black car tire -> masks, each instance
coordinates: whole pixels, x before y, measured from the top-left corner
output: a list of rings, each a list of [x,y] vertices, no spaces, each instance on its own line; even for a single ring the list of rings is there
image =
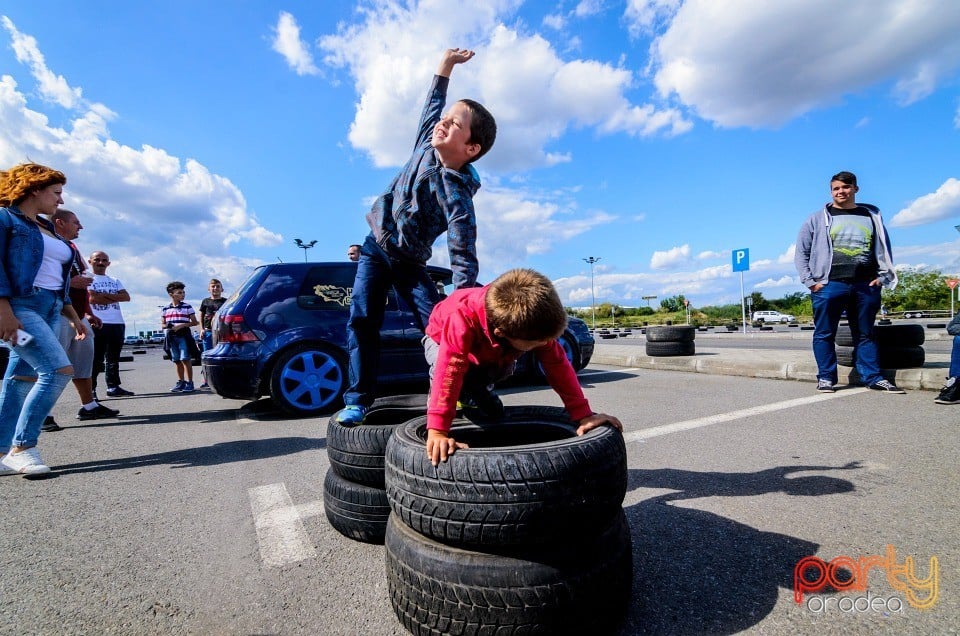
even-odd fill
[[[323,500],[325,514],[332,527],[344,536],[362,542],[383,544],[390,507],[384,490],[352,482],[341,477],[332,470],[328,470],[324,482]]]
[[[626,490],[626,451],[622,433],[606,425],[580,436],[564,410],[554,407],[507,407],[503,420],[475,424],[456,419],[450,436],[470,445],[434,467],[425,452],[426,417],[416,418],[396,428],[386,447],[386,491],[392,508],[408,526],[446,544],[470,546],[500,546],[536,543],[546,536],[573,541],[606,525],[620,509]]]
[[[909,346],[918,346],[923,344],[925,340],[925,333],[922,325],[912,324],[893,324],[889,325],[876,325],[874,329],[878,346],[882,348],[886,346],[904,347]],[[835,341],[838,346],[854,346],[852,335],[849,325],[839,325]]]
[[[385,544],[387,585],[392,606],[401,623],[412,633],[422,635],[463,634],[534,635],[598,635],[618,633],[630,601],[632,577],[632,555],[630,530],[622,509],[607,526],[595,534],[578,538],[575,543],[547,543],[514,551],[477,552],[449,546],[433,540],[414,531],[395,515],[391,515],[387,525]]]
[[[425,415],[426,411],[425,396],[394,396],[378,399],[369,409],[362,424],[358,426],[346,427],[336,422],[332,416],[328,423],[326,436],[328,457],[332,469],[345,479],[373,487],[384,488],[384,457],[388,440],[397,426],[413,418]]]
[[[681,342],[669,342],[649,341],[645,343],[645,351],[647,356],[655,357],[676,356],[689,356],[695,354],[695,342],[691,341]]]
[[[925,351],[922,346],[905,346],[901,347],[887,346],[879,346],[878,351],[878,363],[880,368],[885,369],[918,368],[923,366],[925,362]],[[850,367],[854,367],[853,347],[837,346],[837,364]]]
[[[695,338],[695,327],[691,326],[652,326],[647,328],[646,333],[646,340],[649,342],[692,342]]]
[[[320,345],[300,344],[282,352],[272,366],[270,374],[270,394],[274,404],[287,413],[296,416],[304,417],[316,415],[331,409],[339,404],[347,383],[346,365],[341,359],[340,355]]]

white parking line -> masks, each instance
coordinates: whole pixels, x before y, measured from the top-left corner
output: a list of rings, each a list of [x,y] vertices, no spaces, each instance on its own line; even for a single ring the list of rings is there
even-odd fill
[[[642,441],[654,437],[708,426],[753,416],[787,409],[822,401],[841,398],[859,394],[869,390],[865,388],[839,390],[835,393],[825,393],[753,407],[727,413],[713,415],[691,420],[683,421],[624,434],[624,438],[626,442]]]
[[[248,490],[262,559],[265,565],[277,567],[317,556],[317,552],[309,539],[302,521],[302,517],[322,514],[323,510],[322,501],[295,507],[284,483],[279,483],[252,488]]]
[[[577,373],[578,376],[585,376],[601,374],[619,373],[640,371],[642,369],[634,367],[616,367],[618,368],[606,369],[600,369],[582,370]]]

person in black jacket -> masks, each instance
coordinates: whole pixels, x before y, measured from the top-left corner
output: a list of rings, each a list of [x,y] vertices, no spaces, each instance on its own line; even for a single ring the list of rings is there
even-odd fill
[[[960,404],[960,312],[958,312],[947,326],[947,332],[954,336],[949,369],[949,376],[944,386],[935,400],[936,404]]]

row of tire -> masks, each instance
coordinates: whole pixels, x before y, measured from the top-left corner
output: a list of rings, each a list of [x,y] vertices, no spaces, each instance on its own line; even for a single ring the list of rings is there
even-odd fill
[[[925,351],[922,345],[925,340],[925,333],[922,324],[878,324],[874,328],[878,349],[878,362],[881,369],[893,369],[922,367],[925,362]],[[854,339],[849,325],[840,325],[835,340],[838,361],[840,365],[851,367],[855,366],[854,347]]]
[[[874,327],[878,345],[879,367],[886,369],[911,368],[922,367],[925,362],[925,351],[922,346],[926,336],[921,324],[879,324]],[[659,356],[687,356],[695,354],[695,326],[657,326],[646,328],[646,355],[654,357]],[[836,336],[836,344],[838,363],[845,366],[854,366],[854,341],[849,325],[841,325]]]
[[[663,356],[690,356],[695,354],[695,342],[696,328],[692,326],[654,326],[646,328],[646,336],[645,349],[646,355],[654,357]]]
[[[578,437],[564,409],[547,407],[508,407],[504,421],[474,423],[456,419],[452,435],[469,446],[435,468],[425,454],[426,420],[422,397],[399,396],[374,403],[363,425],[346,429],[331,419],[326,437],[330,467],[324,483],[324,506],[329,523],[343,535],[359,541],[385,544],[386,574],[391,604],[400,622],[413,634],[616,634],[629,604],[633,562],[630,529],[621,506],[627,487],[626,452],[622,434],[605,426]]]

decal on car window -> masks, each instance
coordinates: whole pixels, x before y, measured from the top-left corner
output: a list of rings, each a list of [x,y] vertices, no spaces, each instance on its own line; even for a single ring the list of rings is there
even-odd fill
[[[352,288],[344,287],[333,285],[327,285],[322,284],[314,286],[314,293],[323,300],[327,302],[334,302],[343,307],[350,305],[352,295]]]

